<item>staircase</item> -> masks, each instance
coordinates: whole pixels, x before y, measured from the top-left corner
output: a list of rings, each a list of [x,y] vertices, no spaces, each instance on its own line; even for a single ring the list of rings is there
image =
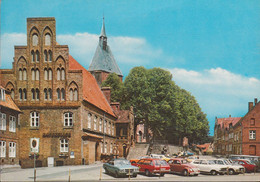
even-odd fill
[[[130,147],[130,148],[127,158],[128,160],[133,159],[137,159],[143,156],[146,156],[148,151],[149,145],[150,144],[135,144],[135,146],[134,147]]]

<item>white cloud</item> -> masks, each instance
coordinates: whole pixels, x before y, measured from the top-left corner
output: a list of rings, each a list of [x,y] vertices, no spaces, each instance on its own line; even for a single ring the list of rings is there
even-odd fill
[[[177,68],[172,69],[167,69],[173,74],[173,79],[176,83],[176,84],[190,92],[195,96],[203,111],[207,113],[209,121],[213,124],[215,116],[220,117],[228,117],[230,113],[234,117],[240,117],[245,115],[247,111],[248,104],[247,103],[255,98],[260,98],[260,80],[253,78],[246,77],[238,74],[233,73],[227,70],[220,68],[213,68],[208,70],[204,70],[200,72]]]

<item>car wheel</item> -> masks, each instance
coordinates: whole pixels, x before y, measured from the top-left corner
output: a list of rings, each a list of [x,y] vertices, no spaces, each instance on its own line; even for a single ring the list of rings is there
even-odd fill
[[[183,172],[184,177],[185,176],[188,176],[188,171],[185,169]]]
[[[213,175],[217,175],[217,172],[214,170],[213,169],[210,173]]]
[[[151,176],[151,172],[150,174],[149,170],[146,169],[145,172],[146,177],[147,176]]]
[[[234,173],[235,173],[233,169],[229,169],[228,173],[229,171],[229,175],[234,175]]]

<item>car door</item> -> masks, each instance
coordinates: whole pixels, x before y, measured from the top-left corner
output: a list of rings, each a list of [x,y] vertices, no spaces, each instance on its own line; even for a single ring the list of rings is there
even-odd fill
[[[211,171],[210,170],[209,167],[210,167],[207,162],[206,160],[202,160],[199,168],[200,168],[200,171],[207,172]]]
[[[179,160],[174,160],[173,163],[173,170],[176,172],[181,173],[182,171],[181,161]]]
[[[139,167],[139,171],[142,172],[144,172],[144,166],[143,168],[144,163],[144,159],[143,159],[139,160],[139,162],[137,163],[137,167]]]

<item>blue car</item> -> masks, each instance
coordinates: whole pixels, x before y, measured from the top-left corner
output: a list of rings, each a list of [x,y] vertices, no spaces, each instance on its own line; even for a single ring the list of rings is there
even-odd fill
[[[130,176],[132,177],[136,177],[139,171],[139,168],[131,165],[130,161],[129,161],[125,159],[113,159],[108,162],[109,163],[104,163],[103,166],[104,170],[105,168],[105,173],[114,175],[116,178],[121,177],[126,177]]]

